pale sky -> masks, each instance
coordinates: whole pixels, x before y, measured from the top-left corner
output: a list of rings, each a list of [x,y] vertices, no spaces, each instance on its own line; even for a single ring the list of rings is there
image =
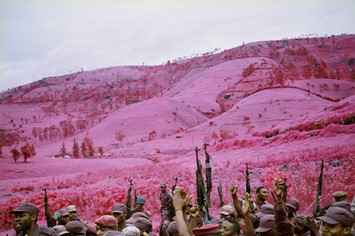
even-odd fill
[[[170,60],[210,52],[217,48],[221,50],[233,48],[250,42],[300,37],[311,34],[324,35],[355,34],[355,0],[349,0],[155,0],[26,0],[0,0],[0,92],[10,88],[29,83],[46,77],[76,72],[82,69],[87,70],[123,65],[157,65]]]

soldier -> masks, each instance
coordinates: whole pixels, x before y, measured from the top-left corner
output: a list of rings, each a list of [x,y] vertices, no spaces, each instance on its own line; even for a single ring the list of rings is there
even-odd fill
[[[78,220],[77,213],[77,209],[75,205],[70,205],[66,207],[67,212],[68,210],[69,216],[69,220],[71,221]]]
[[[286,210],[289,220],[290,220],[294,219],[297,215],[297,212],[300,206],[300,205],[299,201],[295,198],[289,198],[286,203]]]
[[[122,233],[127,236],[140,236],[140,231],[137,227],[133,226],[128,226],[122,230]]]
[[[239,236],[240,230],[240,226],[238,222],[234,219],[228,219],[223,221],[220,231],[221,232],[221,236]]]
[[[333,196],[335,200],[335,202],[347,201],[347,192],[343,191],[337,191],[333,193]]]
[[[219,229],[219,225],[217,224],[207,224],[205,225],[201,226],[203,227],[196,228],[192,230],[193,234],[193,235],[198,236],[202,236],[217,235],[221,235],[221,233]]]
[[[159,200],[160,198],[161,205],[160,209],[161,217],[160,228],[164,222],[168,217],[169,211],[169,205],[171,204],[172,198],[171,194],[167,191],[166,186],[166,184],[161,184],[160,187],[161,192],[160,195]]]
[[[144,209],[144,206],[146,202],[146,199],[142,196],[137,196],[136,200],[136,204],[134,209],[132,209],[129,215],[130,218],[134,213],[139,212],[143,212],[148,216],[150,217],[151,215],[152,214],[148,211]]]
[[[343,208],[339,207],[331,206],[327,211],[325,215],[321,217],[317,217],[322,221],[322,234],[325,235],[340,235],[344,236],[351,235],[351,228],[353,225],[355,221],[355,217],[347,210]]]
[[[267,203],[268,197],[268,191],[265,187],[261,186],[257,188],[256,192],[257,196],[255,202],[255,203],[258,208],[258,210],[260,209],[263,204]]]
[[[26,203],[21,203],[16,209],[10,212],[10,214],[14,214],[15,216],[14,224],[14,228],[16,232],[19,232],[18,236],[57,236],[57,234],[53,229],[49,228],[45,228],[38,225],[37,222],[39,212],[39,208],[31,203],[25,202]]]
[[[76,221],[71,221],[66,224],[66,230],[69,231],[71,236],[83,235],[85,236],[87,228],[79,221],[75,220]]]
[[[237,220],[237,213],[234,207],[230,205],[226,205],[222,206],[220,213],[220,218],[223,220],[232,219]]]
[[[118,231],[122,231],[126,226],[126,222],[127,208],[124,204],[118,203],[120,204],[115,204],[112,208],[112,214],[118,221]]]
[[[57,225],[64,225],[64,226],[70,221],[69,219],[69,215],[68,211],[64,208],[62,208],[55,212],[54,216],[52,217],[57,221]]]
[[[110,215],[104,215],[100,217],[95,221],[96,227],[96,235],[99,236],[103,236],[105,232],[113,230],[117,230],[118,225],[118,221],[117,220],[114,216]]]

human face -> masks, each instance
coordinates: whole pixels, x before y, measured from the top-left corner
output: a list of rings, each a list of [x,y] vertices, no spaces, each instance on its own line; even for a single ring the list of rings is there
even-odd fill
[[[287,206],[286,207],[286,211],[289,217],[291,217],[295,216],[296,212],[297,212],[294,208]]]
[[[267,201],[268,197],[268,190],[265,188],[264,188],[260,189],[260,190],[257,195],[258,195],[259,198],[265,201]]]
[[[13,224],[14,230],[18,232],[19,231],[26,231],[30,229],[32,224],[34,223],[36,219],[36,215],[32,215],[28,213],[22,212],[15,214],[15,219]]]
[[[69,220],[72,221],[77,220],[77,211],[73,211],[69,212]]]
[[[221,232],[221,236],[230,236],[239,235],[236,231],[237,227],[232,223],[228,221],[224,221],[222,224],[220,231]]]
[[[350,227],[343,227],[340,223],[338,224],[329,224],[325,222],[322,222],[322,236],[337,236],[350,235]]]
[[[103,236],[105,232],[113,230],[116,230],[116,227],[109,227],[98,225],[96,225],[96,235],[99,236]]]
[[[166,188],[166,187],[161,186],[160,188],[161,192],[165,192]]]
[[[58,224],[60,225],[64,225],[65,226],[70,220],[69,219],[69,215],[64,215],[66,216],[62,216],[58,218]]]
[[[118,220],[118,224],[119,224],[123,221],[125,220],[126,214],[122,213],[115,212],[111,214]]]

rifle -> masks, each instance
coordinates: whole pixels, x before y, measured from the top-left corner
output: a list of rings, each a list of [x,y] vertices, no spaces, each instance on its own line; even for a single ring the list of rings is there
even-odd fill
[[[136,207],[137,203],[137,198],[136,189],[134,189],[134,207]]]
[[[51,216],[50,209],[48,201],[48,197],[47,195],[46,188],[43,188],[42,191],[44,191],[44,203],[45,213],[47,225],[47,227],[51,227],[55,226],[56,223]]]
[[[250,173],[248,167],[248,163],[244,163],[246,164],[246,192],[250,194],[251,193],[250,180],[250,176],[249,178]]]
[[[211,170],[210,159],[211,161],[211,156],[208,154],[207,149],[208,144],[205,143],[204,146],[205,153],[206,159],[205,158],[206,170],[206,197],[207,205],[210,206],[211,204],[210,195],[212,188],[212,183]]]
[[[127,194],[126,203],[125,203],[127,210],[127,215],[129,215],[131,211],[131,202],[132,198],[131,194],[132,190],[132,180],[133,179],[129,180],[129,188]]]
[[[223,195],[222,184],[220,180],[219,185],[220,186],[217,186],[218,193],[220,200],[219,208],[220,207],[221,207],[225,205],[223,199]]]
[[[283,202],[286,203],[287,199],[287,195],[288,185],[287,187],[286,182],[287,178],[284,178],[284,182],[283,195]]]
[[[323,175],[324,161],[322,160],[321,164],[321,168],[319,177],[318,178],[318,182],[316,198],[315,208],[313,214],[315,217],[318,216],[320,209],[320,200],[322,193],[322,183]]]
[[[208,223],[211,218],[208,211],[208,206],[206,203],[205,192],[205,188],[202,173],[202,165],[198,158],[198,152],[200,149],[196,147],[195,149],[196,161],[197,166],[196,175],[196,179],[197,197],[197,201],[199,208],[204,214],[205,223]]]
[[[173,219],[175,216],[175,208],[174,210],[173,202],[171,201],[168,208],[168,219],[169,221],[173,221]],[[173,178],[174,180],[174,185],[173,185],[171,193],[173,194],[174,191],[177,185],[178,179],[178,177]]]

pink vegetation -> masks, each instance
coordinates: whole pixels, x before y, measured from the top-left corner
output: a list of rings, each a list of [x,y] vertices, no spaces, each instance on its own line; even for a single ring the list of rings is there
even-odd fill
[[[0,186],[0,227],[5,232],[10,232],[12,219],[8,212],[25,199],[41,207],[40,223],[44,225],[43,188],[47,189],[52,213],[59,208],[72,204],[78,207],[80,218],[92,222],[102,214],[109,214],[113,204],[120,202],[124,203],[130,178],[137,193],[147,198],[146,208],[153,213],[154,230],[157,230],[159,219],[159,183],[166,182],[169,188],[173,185],[173,178],[178,176],[180,185],[186,188],[188,193],[195,194],[195,165],[194,147],[209,143],[208,150],[212,158],[213,187],[211,213],[217,214],[219,202],[216,185],[222,180],[225,202],[232,201],[227,190],[230,185],[239,185],[239,196],[245,191],[245,162],[249,164],[252,190],[263,184],[271,190],[274,177],[285,177],[289,188],[288,196],[297,197],[301,202],[300,213],[309,214],[313,209],[321,160],[325,160],[322,206],[332,202],[332,191],[347,190],[349,202],[355,194],[354,168],[355,152],[355,35],[342,35],[325,38],[312,38],[258,42],[245,45],[218,53],[207,53],[202,56],[169,62],[164,65],[115,67],[48,78],[0,93],[1,131]],[[27,163],[23,163],[21,147],[34,147]],[[13,159],[14,148],[20,152],[17,163]],[[204,156],[201,151],[200,160],[204,163]]]

